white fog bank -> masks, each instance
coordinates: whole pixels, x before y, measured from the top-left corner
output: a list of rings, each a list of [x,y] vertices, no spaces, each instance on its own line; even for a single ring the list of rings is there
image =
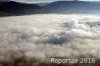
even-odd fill
[[[23,55],[28,59],[36,59],[40,61],[43,61],[47,59],[45,58],[52,57],[78,57],[82,56],[87,57],[91,56],[96,58],[100,58],[100,16],[92,15],[87,15],[77,14],[79,15],[74,14],[70,15],[56,14],[37,14],[35,15],[18,16],[4,17],[0,18],[0,61],[12,61],[13,58],[19,58],[23,56]]]

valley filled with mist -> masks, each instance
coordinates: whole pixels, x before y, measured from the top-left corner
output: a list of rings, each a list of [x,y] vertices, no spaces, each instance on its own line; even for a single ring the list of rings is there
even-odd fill
[[[7,0],[4,0],[4,2],[1,0],[0,3],[0,66],[100,66],[100,2],[80,1],[77,0],[73,1],[67,1],[61,0],[52,2],[38,3],[27,3]],[[59,63],[58,60],[55,62],[53,64],[51,58],[60,59],[78,59],[77,63]],[[83,63],[80,63],[80,59],[83,58]]]
[[[0,20],[0,62],[1,66],[9,66],[7,65],[14,66],[19,66],[25,64],[24,66],[45,66],[45,64],[47,64],[46,66],[50,64],[50,57],[56,57],[75,58],[86,57],[90,58],[92,57],[96,59],[96,60],[100,60],[100,17],[99,15],[83,14],[36,14],[32,15],[16,16],[5,17],[1,17]],[[95,66],[99,66],[98,64],[94,65]],[[94,64],[90,65],[92,66]],[[55,64],[54,66],[56,66]],[[78,64],[77,66],[79,66]]]

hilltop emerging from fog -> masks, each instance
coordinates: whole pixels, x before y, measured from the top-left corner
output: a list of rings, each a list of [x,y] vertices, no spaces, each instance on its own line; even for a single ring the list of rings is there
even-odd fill
[[[35,4],[30,4],[22,3],[11,1],[9,2],[1,2],[0,5],[0,11],[2,15],[2,12],[7,14],[8,15],[22,15],[26,14],[39,13],[39,12],[42,8],[43,7]]]
[[[100,8],[100,2],[96,3],[98,2],[93,2],[79,1],[58,1],[51,3],[45,6],[47,8],[53,12],[65,13],[68,12],[76,12],[74,13],[78,12],[76,13],[80,12],[84,12],[97,11],[98,10],[99,12]]]
[[[0,15],[3,15],[1,16],[6,15],[19,15],[34,14],[39,14],[43,13],[41,14],[46,13],[90,13],[99,12],[100,8],[99,5],[100,7],[100,2],[90,2],[86,1],[88,2],[82,1],[56,1],[51,3],[47,3],[46,5],[46,3],[30,4],[22,3],[11,1],[9,2],[1,2],[0,5]],[[44,6],[41,6],[42,5]]]

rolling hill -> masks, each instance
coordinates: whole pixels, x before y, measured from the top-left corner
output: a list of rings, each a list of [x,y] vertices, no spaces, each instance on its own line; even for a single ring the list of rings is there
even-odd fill
[[[45,6],[45,8],[46,8],[52,12],[56,12],[57,14],[57,12],[61,13],[72,12],[93,12],[91,11],[95,12],[93,11],[99,11],[100,9],[100,2],[90,2],[86,1],[88,2],[82,1],[55,1],[57,2],[53,2]]]
[[[26,14],[39,13],[40,11],[40,9],[41,11],[43,7],[35,4],[28,4],[22,3],[11,1],[9,2],[1,2],[0,5],[0,12],[4,12],[9,14],[12,15],[22,15]]]

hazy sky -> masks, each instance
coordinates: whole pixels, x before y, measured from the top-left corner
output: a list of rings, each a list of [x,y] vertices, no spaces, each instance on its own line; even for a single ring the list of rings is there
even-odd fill
[[[58,1],[56,0],[14,0],[12,1],[24,2],[31,2],[35,3],[40,2],[47,2]],[[100,0],[79,0],[82,1],[100,1]],[[8,0],[0,0],[1,1],[10,1]],[[65,0],[68,1],[72,1],[70,0]]]

